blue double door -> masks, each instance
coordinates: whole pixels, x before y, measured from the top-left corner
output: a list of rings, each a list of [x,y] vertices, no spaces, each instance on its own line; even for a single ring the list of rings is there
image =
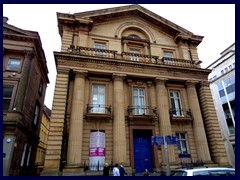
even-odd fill
[[[134,154],[134,164],[136,171],[136,173],[142,173],[147,169],[150,171],[148,172],[152,172],[153,167],[152,152],[151,140],[152,132],[151,130],[133,130],[133,136]]]

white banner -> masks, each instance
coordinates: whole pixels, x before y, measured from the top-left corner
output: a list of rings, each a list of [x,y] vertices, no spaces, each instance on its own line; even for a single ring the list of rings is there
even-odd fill
[[[89,156],[89,170],[96,171],[98,170],[98,164],[99,166],[99,170],[103,170],[103,165],[105,161],[105,154],[106,150],[105,145],[105,133],[101,132],[94,132],[90,133],[90,139]]]

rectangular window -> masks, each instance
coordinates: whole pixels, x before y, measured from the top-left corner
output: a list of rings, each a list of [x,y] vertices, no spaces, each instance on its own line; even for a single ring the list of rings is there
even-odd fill
[[[9,110],[11,102],[13,90],[14,86],[12,85],[4,85],[3,88],[3,110]]]
[[[171,91],[170,94],[171,108],[173,117],[174,116],[181,116],[183,115],[181,103],[180,97],[180,93],[177,91]]]
[[[30,145],[29,150],[27,160],[26,166],[30,165],[29,164],[29,163],[31,152],[32,145],[31,147]]]
[[[25,143],[22,155],[20,167],[22,167],[24,164],[25,156],[27,145],[27,143]]]
[[[234,120],[231,114],[230,107],[229,109],[228,103],[226,103],[222,105],[224,113],[227,126],[229,134],[235,134],[235,126],[233,122]]]
[[[39,86],[38,91],[40,95],[42,95],[43,83],[41,79]]]
[[[164,61],[165,64],[169,65],[173,65],[174,63],[173,59],[172,61],[173,55],[173,53],[168,52],[164,52],[163,58],[164,57],[165,58]]]
[[[93,85],[92,90],[92,105],[93,103],[92,113],[105,113],[105,85]]]
[[[228,67],[225,68],[225,73],[229,72],[228,71]]]
[[[144,88],[134,88],[133,91],[133,97],[134,111],[134,115],[142,115],[146,114],[146,109],[145,94]]]
[[[224,70],[221,70],[221,74],[223,75],[224,74]]]
[[[34,117],[33,124],[36,126],[38,122],[39,116],[40,107],[38,103],[37,103],[35,107]]]
[[[178,154],[189,154],[189,150],[187,137],[186,133],[176,133],[176,137],[177,137],[179,141],[178,150]]]
[[[163,56],[163,57],[168,58],[173,58],[173,54],[169,52],[165,52]]]
[[[106,49],[106,44],[104,43],[95,43],[94,46],[94,48],[98,49],[96,53],[95,54],[95,55],[100,56],[104,56],[105,55],[104,51],[101,51]]]
[[[131,57],[130,55],[130,60],[133,61],[139,61],[139,57],[140,51],[139,49],[130,49]]]
[[[6,69],[12,71],[19,71],[20,67],[21,61],[20,59],[16,59],[10,58],[8,62],[7,67]]]

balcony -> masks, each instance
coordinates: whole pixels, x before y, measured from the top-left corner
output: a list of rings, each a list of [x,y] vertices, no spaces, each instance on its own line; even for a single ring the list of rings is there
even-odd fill
[[[148,122],[152,122],[156,120],[157,120],[157,111],[156,107],[144,106],[128,106],[127,110],[128,114],[128,121],[129,119],[130,123],[137,122],[135,121],[142,122],[140,121],[145,122],[143,121]]]
[[[95,104],[87,104],[86,116],[87,120],[104,120],[108,121],[112,119],[112,109],[111,105],[107,106],[109,105]]]
[[[163,57],[158,63],[166,65],[174,66],[185,67],[189,67],[193,68],[198,66],[201,62],[202,61],[192,61],[183,59],[169,58]]]
[[[119,60],[131,62],[135,63],[136,62],[141,63],[156,64],[169,66],[180,67],[200,68],[202,67],[198,66],[203,62],[198,60],[198,61],[182,59],[172,58],[168,58],[164,57],[160,59],[158,56],[147,55],[143,54],[138,54],[127,52],[123,52],[119,55],[117,51],[111,50],[101,49],[86,47],[76,46],[78,47],[70,46],[68,49],[68,53],[75,54],[83,56],[89,56],[98,58],[100,57],[102,61],[105,57],[106,58],[114,60]]]
[[[186,110],[182,109],[175,109],[171,108],[169,111],[170,116],[170,120],[173,122],[188,122],[193,120],[192,114],[190,109]]]

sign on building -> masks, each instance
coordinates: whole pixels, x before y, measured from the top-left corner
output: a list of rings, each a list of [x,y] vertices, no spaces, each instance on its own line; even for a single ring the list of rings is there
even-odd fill
[[[89,156],[89,170],[96,171],[97,171],[99,167],[99,170],[103,170],[103,165],[105,161],[106,150],[105,145],[105,133],[101,132],[91,132],[90,135],[90,139]]]

